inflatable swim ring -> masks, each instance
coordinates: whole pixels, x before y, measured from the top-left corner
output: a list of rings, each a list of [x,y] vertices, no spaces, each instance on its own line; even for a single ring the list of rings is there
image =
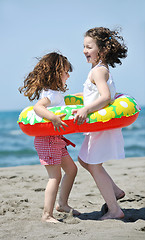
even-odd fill
[[[116,128],[122,128],[127,126],[133,123],[137,118],[139,114],[140,108],[134,98],[127,95],[121,94],[116,94],[115,100],[105,107],[96,112],[90,113],[87,117],[86,121],[81,125],[74,123],[72,112],[73,109],[78,109],[83,107],[83,97],[79,96],[67,95],[65,99],[66,106],[50,107],[49,110],[58,115],[65,113],[67,115],[61,119],[69,126],[64,128],[65,130],[62,129],[55,131],[52,122],[44,118],[42,118],[35,114],[32,106],[25,108],[20,114],[18,121],[19,126],[24,133],[30,136],[38,136],[57,135],[61,135],[73,133],[84,132],[88,132],[108,130]]]

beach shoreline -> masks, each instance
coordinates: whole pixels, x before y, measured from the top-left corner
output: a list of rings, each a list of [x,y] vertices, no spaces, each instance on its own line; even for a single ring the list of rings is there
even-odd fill
[[[87,171],[80,166],[78,162],[75,162],[78,167],[78,172],[70,197],[69,204],[78,210],[82,213],[79,217],[74,217],[70,214],[60,213],[54,210],[54,216],[61,221],[57,224],[49,223],[42,223],[41,218],[43,207],[45,186],[46,186],[48,178],[45,168],[40,165],[32,165],[12,167],[0,168],[0,173],[1,183],[0,190],[1,194],[0,223],[0,231],[1,239],[5,240],[36,239],[57,239],[61,240],[65,239],[74,240],[74,238],[80,239],[89,239],[93,240],[98,239],[132,239],[132,240],[145,238],[145,173],[145,157],[135,158],[127,158],[123,160],[114,160],[104,163],[105,168],[117,184],[125,191],[126,195],[123,199],[119,200],[119,204],[125,213],[125,218],[122,220],[108,220],[102,221],[98,220],[101,215],[101,208],[104,202],[92,178]]]

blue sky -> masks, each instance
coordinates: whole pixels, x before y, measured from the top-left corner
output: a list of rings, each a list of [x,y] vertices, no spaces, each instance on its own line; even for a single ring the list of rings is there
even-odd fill
[[[30,103],[27,98],[18,92],[18,87],[22,85],[24,77],[30,72],[37,63],[35,57],[42,56],[48,52],[58,50],[68,57],[74,68],[68,81],[69,93],[82,91],[84,82],[91,67],[87,62],[83,54],[83,35],[89,28],[103,26],[113,29],[117,27],[122,27],[121,35],[122,34],[128,47],[128,57],[123,60],[123,64],[118,66],[114,69],[110,68],[112,74],[116,85],[117,91],[127,93],[136,98],[140,105],[145,105],[145,12],[145,0],[106,0],[102,1],[94,0],[55,0],[51,1],[47,0],[0,0],[0,27],[1,31],[0,38],[0,71],[1,75],[0,80],[1,91],[0,98],[0,110],[20,110],[29,105],[33,105],[35,103]]]

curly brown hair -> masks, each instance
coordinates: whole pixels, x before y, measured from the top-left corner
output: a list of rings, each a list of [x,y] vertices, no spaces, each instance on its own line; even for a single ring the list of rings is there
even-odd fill
[[[52,52],[47,54],[41,58],[37,58],[39,61],[32,71],[28,75],[24,80],[24,84],[23,86],[19,88],[20,93],[24,92],[24,96],[28,97],[30,101],[33,101],[34,99],[38,99],[42,90],[43,89],[48,90],[48,89],[60,91],[65,92],[66,90],[67,85],[63,86],[61,78],[62,72],[63,70],[66,71],[72,72],[73,69],[71,64],[66,57],[56,52]]]
[[[98,45],[99,51],[97,61],[101,60],[107,64],[113,67],[113,68],[116,67],[115,64],[122,64],[121,60],[119,59],[126,58],[127,56],[127,50],[128,50],[124,43],[123,37],[119,35],[119,31],[116,30],[112,31],[110,29],[102,27],[97,27],[95,28],[89,29],[85,34],[84,36],[86,37],[88,36],[92,38],[96,41],[97,47]],[[99,54],[102,53],[103,51],[103,54]]]

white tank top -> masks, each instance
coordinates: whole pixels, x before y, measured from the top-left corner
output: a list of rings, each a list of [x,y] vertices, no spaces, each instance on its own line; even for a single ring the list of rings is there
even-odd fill
[[[84,105],[87,105],[91,103],[98,98],[99,98],[100,95],[96,85],[91,82],[91,78],[92,70],[97,67],[104,67],[109,71],[109,70],[105,67],[105,66],[101,65],[101,61],[93,68],[92,68],[88,75],[88,77],[84,84],[83,97],[84,95]],[[111,95],[111,100],[113,100],[115,96],[116,92],[115,84],[114,83],[111,75],[110,72],[109,73],[109,78],[107,82]]]

